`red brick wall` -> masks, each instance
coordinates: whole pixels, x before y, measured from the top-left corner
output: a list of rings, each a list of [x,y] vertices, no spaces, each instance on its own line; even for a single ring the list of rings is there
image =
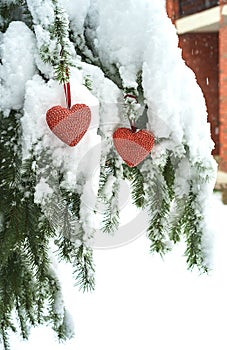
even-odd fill
[[[208,120],[211,124],[211,134],[212,138],[215,143],[215,148],[213,152],[215,155],[219,154],[219,108],[218,77],[218,33],[187,33],[179,36],[179,44],[182,49],[182,55],[187,65],[195,72],[198,84],[199,84],[203,92],[206,102],[208,113]],[[226,59],[226,70],[227,68],[227,57]],[[227,45],[226,47],[226,54],[227,52]],[[227,127],[227,121],[226,123],[226,129]]]
[[[171,18],[172,22],[176,22],[175,21],[179,16],[179,0],[166,0],[166,8],[168,16]]]
[[[217,155],[221,154],[222,160],[222,169],[227,171],[227,88],[227,33],[223,33],[219,46],[219,34],[213,32],[211,33],[189,33],[179,36],[179,45],[182,49],[182,55],[188,66],[195,72],[198,84],[199,84],[203,92],[206,102],[208,114],[208,120],[211,124],[211,134],[212,138],[215,143],[215,148],[212,154]],[[166,0],[166,8],[169,16],[174,23],[179,16],[179,0]],[[223,50],[225,48],[225,54],[223,55],[221,64],[223,68],[223,73],[220,79],[220,85],[221,89],[219,93],[219,49]],[[203,1],[197,0],[195,1],[190,1],[190,6],[194,6],[195,9],[202,5]],[[226,121],[225,127],[220,126],[219,113],[222,113],[223,117],[222,119]],[[224,144],[226,144],[226,149],[222,149]],[[212,0],[212,5],[217,2]],[[222,100],[219,104],[220,96]],[[224,134],[224,129],[226,132],[226,137]],[[187,2],[186,0],[184,5],[185,7]],[[226,162],[224,157],[225,152]],[[183,1],[180,8],[182,8]]]
[[[221,170],[227,171],[227,26],[221,26],[219,33],[219,48],[220,52],[219,65],[219,84],[220,98],[219,107],[220,129],[220,161],[219,165]]]
[[[181,15],[186,15],[198,12],[198,10],[200,11],[204,6],[204,0],[195,0],[193,1],[182,1],[180,12],[181,12]]]
[[[182,55],[188,66],[195,72],[198,83],[203,91],[206,102],[208,114],[208,120],[211,124],[211,134],[212,138],[215,143],[215,148],[213,152],[214,155],[218,155],[220,151],[219,130],[219,38],[218,33],[188,33],[179,36],[179,45],[182,49]],[[166,0],[166,8],[169,16],[174,23],[179,16],[179,0]],[[226,57],[227,55],[227,33],[226,36],[226,40],[222,44],[226,49]],[[195,7],[199,5],[199,0],[190,3]],[[226,146],[227,144],[227,121],[226,123]],[[227,169],[227,147],[226,149],[226,171]],[[227,108],[220,106],[220,108],[227,110]],[[226,66],[227,64],[227,56],[226,58]],[[227,72],[227,65],[226,67],[226,74]],[[225,106],[227,107],[227,101]]]
[[[174,8],[175,15],[175,19],[178,18],[190,15],[208,9],[212,7],[220,5],[220,1],[227,1],[225,0],[208,0],[210,1],[202,0],[166,0],[166,5],[168,14],[171,19],[172,17],[172,8]]]

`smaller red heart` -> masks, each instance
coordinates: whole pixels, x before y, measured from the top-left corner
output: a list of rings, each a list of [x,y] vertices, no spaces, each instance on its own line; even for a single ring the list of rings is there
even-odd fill
[[[150,131],[146,130],[139,130],[134,132],[128,128],[119,128],[114,131],[113,138],[114,145],[117,151],[121,157],[126,163],[130,167],[134,167],[143,161],[148,155],[153,147],[154,143],[154,135]]]
[[[51,108],[47,111],[46,116],[46,121],[48,125],[51,130],[59,139],[65,143],[70,146],[75,146],[82,138],[88,129],[91,119],[91,110],[87,105],[83,104],[75,104],[69,109],[63,107],[58,105]]]

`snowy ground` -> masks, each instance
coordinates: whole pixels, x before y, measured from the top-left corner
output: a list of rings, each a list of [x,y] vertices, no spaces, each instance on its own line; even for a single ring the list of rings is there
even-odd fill
[[[220,193],[215,193],[213,197],[213,216],[212,223],[215,228],[214,264],[213,271],[209,276],[187,271],[183,254],[183,247],[179,246],[162,261],[159,257],[148,255],[149,243],[144,236],[129,244],[120,248],[109,250],[96,250],[95,254],[97,287],[95,292],[91,294],[80,293],[73,285],[69,267],[60,266],[59,270],[62,281],[66,303],[74,319],[76,330],[76,338],[64,344],[59,344],[51,331],[47,328],[40,328],[32,331],[29,342],[21,342],[16,336],[12,336],[12,350],[37,350],[41,348],[56,350],[89,350],[93,349],[104,350],[128,349],[133,350],[168,350],[226,350],[227,346],[226,330],[227,306],[226,296],[227,292],[226,274],[227,258],[226,250],[227,242],[227,236],[225,231],[227,211],[227,206],[222,205]]]

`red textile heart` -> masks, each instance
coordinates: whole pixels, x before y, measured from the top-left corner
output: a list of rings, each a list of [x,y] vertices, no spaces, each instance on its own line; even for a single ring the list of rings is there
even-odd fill
[[[114,145],[116,149],[119,154],[129,167],[134,167],[143,161],[148,155],[153,147],[154,143],[154,135],[150,132],[146,130],[139,130],[135,132],[128,128],[118,128],[113,135],[113,139]]]
[[[51,108],[47,111],[46,116],[46,120],[48,125],[51,130],[59,139],[65,143],[70,146],[75,146],[82,138],[88,129],[91,119],[91,110],[87,105],[83,104],[75,104],[69,109],[63,107],[58,105]]]

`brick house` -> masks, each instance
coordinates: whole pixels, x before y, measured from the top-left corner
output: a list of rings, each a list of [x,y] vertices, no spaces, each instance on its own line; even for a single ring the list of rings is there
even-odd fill
[[[175,25],[179,36],[179,45],[182,49],[182,55],[187,65],[195,72],[198,83],[203,91],[206,102],[208,113],[208,119],[211,124],[211,130],[212,138],[215,143],[215,148],[213,153],[219,161],[219,169],[223,171],[227,172],[227,0],[166,0],[167,13]]]

